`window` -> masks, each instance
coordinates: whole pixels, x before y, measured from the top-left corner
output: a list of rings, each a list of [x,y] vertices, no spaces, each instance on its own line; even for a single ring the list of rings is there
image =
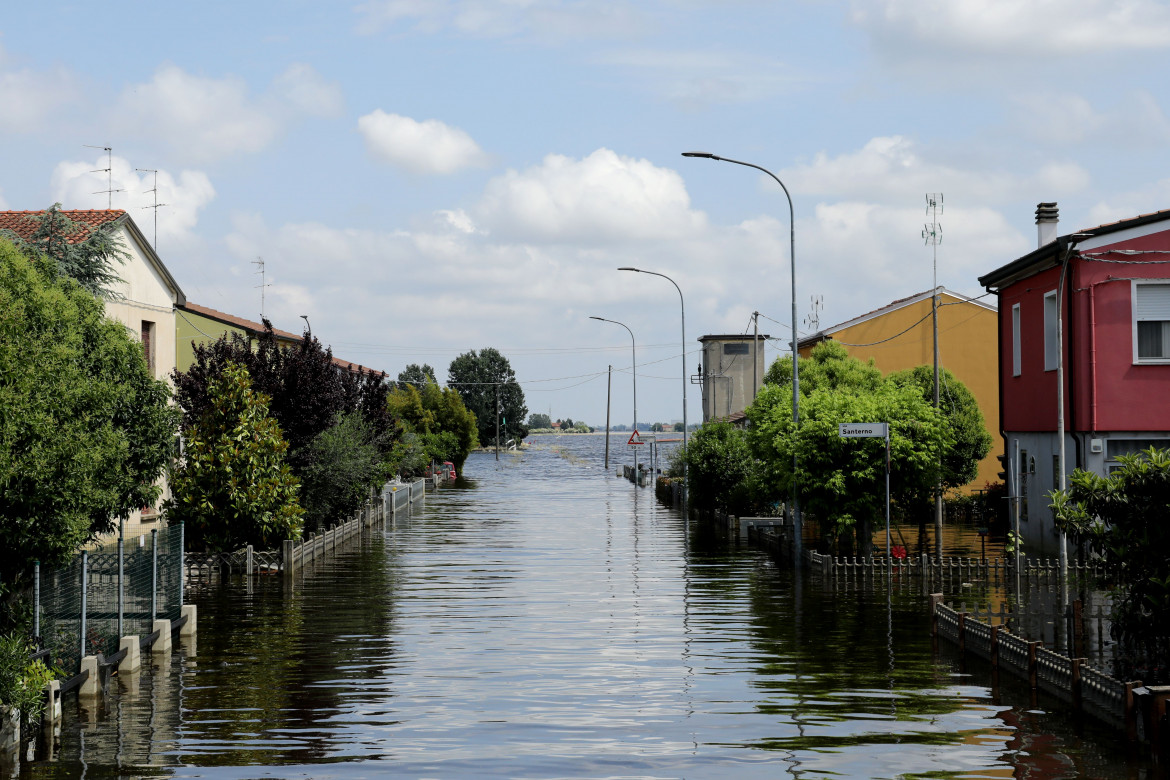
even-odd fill
[[[1044,313],[1044,371],[1053,371],[1058,368],[1059,360],[1057,295],[1055,290],[1045,294],[1043,307]]]
[[[1012,344],[1013,376],[1021,376],[1021,323],[1020,304],[1017,303],[1012,306],[1012,324],[1011,322]]]
[[[1156,283],[1134,282],[1135,357],[1137,362],[1149,361],[1153,362],[1170,361],[1170,282]]]
[[[728,343],[723,345],[723,354],[732,355],[746,355],[750,353],[750,348],[748,344],[744,343]]]
[[[155,344],[154,346],[155,327],[154,323],[150,321],[141,321],[141,341],[144,355],[149,370],[152,376],[155,374]]]

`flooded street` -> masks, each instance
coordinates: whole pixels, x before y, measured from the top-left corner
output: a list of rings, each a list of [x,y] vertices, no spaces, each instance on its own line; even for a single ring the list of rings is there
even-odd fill
[[[377,527],[339,556],[309,567],[290,590],[276,577],[200,589],[188,596],[199,608],[198,645],[177,649],[160,669],[142,674],[135,689],[116,679],[98,710],[84,710],[69,696],[57,759],[22,765],[21,777],[476,777],[1033,777],[1148,777],[1145,763],[1127,761],[1117,737],[1086,723],[1079,731],[1070,718],[1005,683],[995,699],[980,669],[965,670],[948,646],[932,651],[925,601],[917,590],[826,585],[811,577],[799,582],[759,551],[692,523],[601,467],[602,437],[537,437],[526,453],[473,454],[457,487],[429,494],[415,517]],[[615,463],[626,457],[624,446],[615,446]]]

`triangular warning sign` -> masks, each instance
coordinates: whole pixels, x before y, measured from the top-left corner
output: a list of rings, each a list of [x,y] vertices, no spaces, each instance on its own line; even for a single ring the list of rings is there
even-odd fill
[[[640,434],[638,430],[634,429],[632,434],[627,443],[629,445],[638,445],[645,443],[639,438]]]

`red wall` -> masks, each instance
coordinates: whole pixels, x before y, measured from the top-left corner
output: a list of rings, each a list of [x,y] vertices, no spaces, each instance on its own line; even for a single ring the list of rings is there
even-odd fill
[[[1065,310],[1065,417],[1068,430],[1091,431],[1170,431],[1170,365],[1133,365],[1132,278],[1170,279],[1170,264],[1138,264],[1152,260],[1170,260],[1170,255],[1110,255],[1120,263],[1093,262],[1075,258],[1071,261]],[[1003,395],[1003,423],[1005,431],[1056,431],[1056,371],[1044,371],[1043,296],[1056,287],[1060,269],[1052,268],[1004,288],[1000,296],[1001,339],[1000,354]],[[1170,250],[1170,230],[1111,245],[1109,249],[1143,249]],[[1021,377],[1012,376],[1012,306],[1021,303]],[[1068,387],[1076,391],[1070,398]]]

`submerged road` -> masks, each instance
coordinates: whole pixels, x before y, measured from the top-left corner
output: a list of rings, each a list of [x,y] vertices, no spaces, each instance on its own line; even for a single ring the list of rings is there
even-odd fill
[[[86,710],[69,701],[57,760],[22,765],[22,777],[569,777],[1141,777],[1144,767],[1127,761],[1108,732],[1075,733],[1067,718],[1005,691],[994,701],[985,681],[962,673],[954,656],[933,654],[922,599],[913,587],[893,593],[795,580],[758,551],[721,539],[601,468],[602,437],[538,437],[527,453],[475,454],[464,469],[470,479],[430,495],[416,516],[373,530],[346,551],[306,572],[289,591],[277,577],[194,592],[200,615],[197,645],[177,652],[132,686],[116,680],[102,706]]]

